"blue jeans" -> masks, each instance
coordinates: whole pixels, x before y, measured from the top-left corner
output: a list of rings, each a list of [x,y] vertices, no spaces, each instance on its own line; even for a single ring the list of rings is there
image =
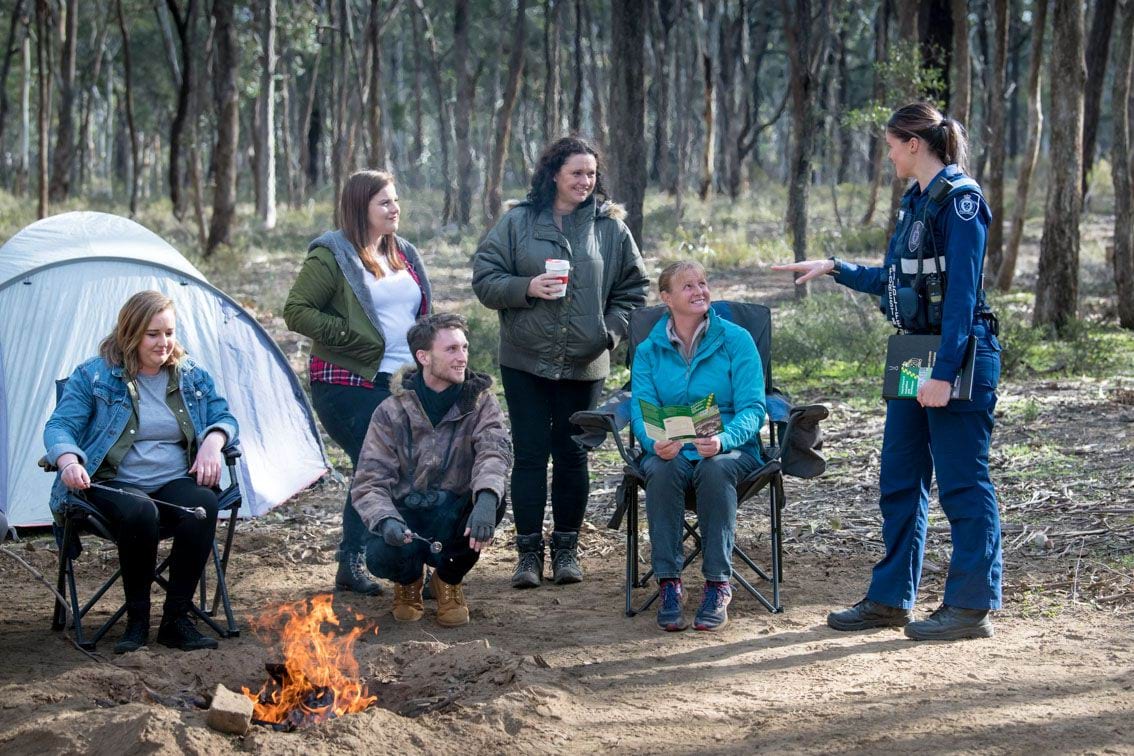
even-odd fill
[[[427,564],[433,568],[441,580],[451,585],[459,584],[479,559],[479,553],[469,548],[469,539],[464,533],[473,504],[471,494],[467,493],[460,498],[426,510],[399,510],[410,530],[427,539],[440,541],[443,545],[440,554],[434,554],[426,544],[415,540],[409,544],[390,546],[380,535],[367,533],[365,547],[367,568],[374,575],[402,585],[409,585],[423,577],[423,568]],[[506,504],[500,501],[497,508],[496,524],[502,519]]]
[[[311,382],[312,404],[326,432],[349,456],[353,468],[357,466],[359,456],[374,411],[383,400],[390,396],[389,385],[390,374],[378,373],[374,389],[317,382]],[[343,514],[343,534],[338,556],[341,561],[353,554],[362,554],[368,532],[361,518],[352,505],[350,491],[348,487]]]
[[[737,501],[736,483],[760,466],[760,462],[750,454],[739,450],[734,450],[694,462],[680,454],[668,461],[650,453],[642,463],[646,478],[646,510],[650,536],[652,565],[657,579],[680,578],[684,560],[683,529],[686,488],[692,487],[696,494],[697,514],[703,549],[702,573],[706,581],[728,581],[731,576],[731,558],[735,537]]]

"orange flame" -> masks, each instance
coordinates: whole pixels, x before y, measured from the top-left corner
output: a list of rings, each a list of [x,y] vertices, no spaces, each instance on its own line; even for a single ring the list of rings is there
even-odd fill
[[[255,623],[258,629],[277,627],[283,621],[281,644],[285,659],[283,674],[265,683],[257,694],[243,687],[242,692],[254,702],[254,719],[277,724],[308,725],[345,714],[360,712],[376,702],[377,697],[369,695],[359,680],[359,666],[352,650],[359,637],[372,628],[357,626],[342,635],[323,631],[323,625],[341,627],[334,612],[331,594],[322,594],[309,599],[283,605],[274,613],[261,618]]]

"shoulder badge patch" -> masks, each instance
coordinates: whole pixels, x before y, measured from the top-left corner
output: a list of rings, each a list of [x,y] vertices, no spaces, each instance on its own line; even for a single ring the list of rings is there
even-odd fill
[[[954,208],[959,218],[964,221],[972,220],[976,216],[979,211],[980,205],[979,199],[973,194],[967,193],[955,198],[954,199]]]

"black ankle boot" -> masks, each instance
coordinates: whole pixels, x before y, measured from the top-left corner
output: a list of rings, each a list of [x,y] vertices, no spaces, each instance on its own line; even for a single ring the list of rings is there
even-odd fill
[[[156,640],[163,645],[185,651],[204,649],[217,649],[219,644],[216,639],[202,635],[190,618],[186,602],[182,601],[166,602]]]
[[[583,574],[577,558],[578,532],[553,532],[552,536],[551,551],[553,571],[553,581],[557,584],[570,584],[582,582]]]
[[[348,591],[371,596],[381,595],[383,591],[382,587],[370,574],[367,568],[364,555],[358,552],[341,556],[335,580],[335,589],[342,591]]]
[[[114,654],[122,654],[136,651],[147,645],[150,626],[150,601],[142,602],[127,602],[127,624],[123,636],[113,648]]]
[[[542,581],[545,545],[541,533],[524,536],[517,536],[518,561],[511,581],[513,588],[530,588],[539,586]]]

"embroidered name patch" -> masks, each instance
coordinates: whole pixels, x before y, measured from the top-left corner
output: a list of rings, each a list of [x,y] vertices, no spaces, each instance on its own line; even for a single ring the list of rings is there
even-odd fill
[[[964,221],[972,220],[976,215],[979,210],[980,204],[975,195],[971,194],[965,194],[954,199],[955,210],[959,218]]]

